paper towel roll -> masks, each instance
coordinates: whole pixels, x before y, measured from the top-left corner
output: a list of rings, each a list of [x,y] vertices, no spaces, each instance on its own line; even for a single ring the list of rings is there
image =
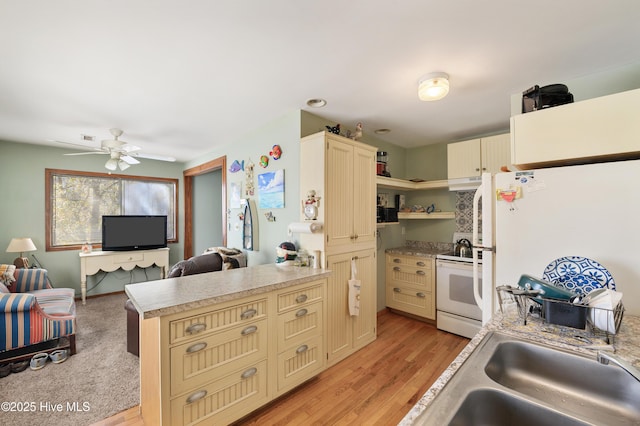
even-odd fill
[[[321,232],[322,228],[322,224],[314,221],[314,222],[291,223],[288,228],[289,236],[293,233],[307,233],[305,234]]]

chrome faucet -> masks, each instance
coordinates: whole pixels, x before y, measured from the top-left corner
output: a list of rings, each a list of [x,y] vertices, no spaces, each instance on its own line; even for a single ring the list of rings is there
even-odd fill
[[[608,354],[601,352],[597,352],[597,361],[602,364],[607,365],[611,363],[616,365],[621,368],[628,373],[634,378],[640,382],[640,370],[639,370],[629,363],[622,360],[610,354]]]

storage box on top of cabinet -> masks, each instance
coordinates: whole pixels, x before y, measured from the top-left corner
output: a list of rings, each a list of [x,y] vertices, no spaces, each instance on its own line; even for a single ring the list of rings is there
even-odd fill
[[[511,147],[512,163],[522,169],[634,158],[640,158],[640,121],[637,114],[640,109],[640,89],[624,92],[545,109],[511,117]]]
[[[386,305],[391,308],[435,321],[435,272],[434,259],[424,257],[392,254],[386,254]]]

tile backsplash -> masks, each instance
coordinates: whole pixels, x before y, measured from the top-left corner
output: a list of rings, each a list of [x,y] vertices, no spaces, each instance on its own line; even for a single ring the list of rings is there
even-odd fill
[[[472,232],[473,220],[473,199],[475,191],[456,191],[456,208],[455,212],[456,232]],[[479,210],[479,224],[481,228],[481,207]]]

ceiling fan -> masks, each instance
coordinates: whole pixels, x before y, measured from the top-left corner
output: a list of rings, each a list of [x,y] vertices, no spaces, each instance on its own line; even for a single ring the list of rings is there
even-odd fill
[[[118,139],[123,133],[122,129],[113,128],[109,130],[114,139],[102,140],[100,147],[92,147],[68,142],[56,141],[56,142],[79,146],[86,149],[91,149],[91,151],[65,154],[71,156],[80,155],[103,154],[109,155],[110,157],[105,164],[105,168],[111,171],[115,171],[118,168],[123,171],[133,165],[141,163],[135,157],[151,159],[162,161],[174,162],[176,159],[172,157],[140,153],[141,148]]]

